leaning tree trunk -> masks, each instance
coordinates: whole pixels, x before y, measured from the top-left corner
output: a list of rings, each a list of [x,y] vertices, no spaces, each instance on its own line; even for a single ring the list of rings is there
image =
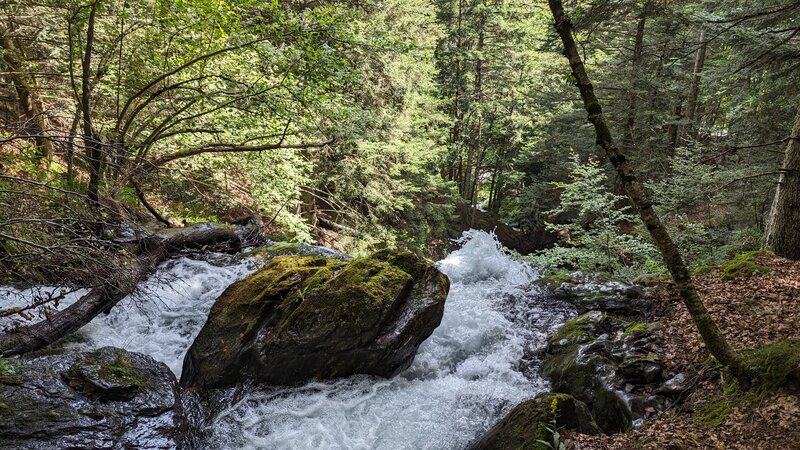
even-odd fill
[[[230,248],[239,248],[251,230],[246,228],[203,226],[184,230],[162,237],[155,235],[137,241],[137,252],[141,254],[138,260],[126,273],[119,274],[112,280],[105,280],[103,284],[94,288],[72,305],[56,313],[45,319],[28,326],[20,326],[0,335],[0,356],[19,355],[41,349],[77,330],[88,323],[101,312],[108,311],[122,299],[134,291],[138,283],[148,276],[159,264],[180,250],[191,248],[203,248],[210,245],[224,245]]]
[[[786,149],[782,172],[779,179],[773,203],[769,217],[766,235],[766,244],[777,254],[793,260],[800,260],[800,106],[797,113],[791,135]]]
[[[603,116],[602,110],[584,66],[572,34],[573,25],[565,15],[561,0],[547,0],[555,21],[555,27],[564,45],[564,53],[568,60],[588,114],[589,121],[593,124],[596,135],[596,142],[604,151],[617,172],[622,185],[659,250],[666,266],[670,272],[681,297],[711,354],[722,364],[728,367],[743,384],[748,384],[749,379],[739,356],[729,344],[710,315],[695,288],[681,254],[654,210],[650,199],[642,183],[638,180],[625,156],[612,140],[612,136]]]

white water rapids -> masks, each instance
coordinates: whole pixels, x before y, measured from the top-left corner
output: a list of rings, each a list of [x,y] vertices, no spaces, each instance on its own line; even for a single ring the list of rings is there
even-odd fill
[[[450,279],[451,287],[441,324],[421,346],[414,361],[406,371],[392,379],[358,376],[330,382],[314,382],[300,387],[255,389],[244,394],[237,402],[221,412],[211,426],[212,436],[206,448],[318,449],[462,449],[496,422],[514,405],[548,388],[538,373],[535,351],[544,347],[546,335],[563,322],[572,310],[547,298],[532,282],[539,276],[536,271],[504,254],[492,234],[469,230],[461,241],[462,247],[437,264]],[[147,354],[167,364],[179,377],[183,356],[199,331],[214,300],[229,284],[248,275],[259,266],[254,261],[240,260],[213,263],[184,257],[163,264],[155,275],[140,286],[141,295],[126,299],[109,314],[97,318],[63,345],[78,348],[94,348],[109,345]],[[0,297],[26,299],[32,292],[1,288]],[[78,297],[76,293],[62,301],[62,307]]]

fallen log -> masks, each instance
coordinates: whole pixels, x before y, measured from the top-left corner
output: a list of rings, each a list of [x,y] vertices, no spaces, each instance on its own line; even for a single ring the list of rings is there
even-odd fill
[[[41,349],[76,331],[88,323],[99,314],[109,310],[126,296],[134,292],[139,282],[145,279],[161,263],[180,251],[188,249],[200,249],[208,247],[230,251],[234,251],[251,241],[258,230],[251,226],[240,227],[200,224],[184,228],[164,230],[144,236],[131,243],[133,253],[138,256],[128,271],[106,280],[92,289],[75,303],[43,320],[27,326],[20,326],[0,335],[0,355],[5,356],[19,355]]]

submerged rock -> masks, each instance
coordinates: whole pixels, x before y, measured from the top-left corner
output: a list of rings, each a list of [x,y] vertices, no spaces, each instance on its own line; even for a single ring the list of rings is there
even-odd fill
[[[327,379],[360,374],[392,376],[410,365],[419,346],[440,323],[449,287],[448,278],[431,265],[409,252],[384,250],[369,257],[346,262],[322,256],[279,256],[251,276],[232,285],[221,295],[212,308],[208,320],[186,355],[181,382],[184,386],[223,387],[247,379],[269,384],[291,384],[313,379]]]
[[[586,403],[600,428],[607,433],[623,432],[631,429],[632,421],[643,417],[647,414],[648,406],[645,401],[662,380],[664,367],[658,356],[658,338],[653,332],[656,325],[627,322],[604,313],[591,311],[567,322],[548,340],[547,354],[542,365],[542,374],[551,380],[554,390],[570,394]]]
[[[534,399],[528,400],[514,407],[504,418],[477,441],[470,446],[469,450],[544,449],[550,448],[539,441],[551,442],[554,429],[565,428],[575,430],[581,433],[595,435],[600,434],[600,430],[595,422],[586,405],[569,394],[546,393],[537,395]]]
[[[177,381],[167,366],[147,356],[112,347],[105,347],[95,351],[64,355],[30,357],[0,361],[0,448],[16,449],[89,448],[124,448],[153,449],[190,447],[192,434],[184,410]]]

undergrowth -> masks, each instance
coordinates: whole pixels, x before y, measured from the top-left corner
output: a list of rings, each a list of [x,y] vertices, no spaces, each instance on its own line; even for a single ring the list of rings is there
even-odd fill
[[[742,352],[741,356],[746,370],[751,373],[750,386],[744,389],[737,379],[727,374],[726,380],[722,385],[722,395],[706,404],[694,413],[694,421],[710,428],[716,427],[723,423],[735,406],[744,404],[755,405],[773,392],[790,384],[798,384],[800,380],[800,340],[784,340],[775,343]]]

